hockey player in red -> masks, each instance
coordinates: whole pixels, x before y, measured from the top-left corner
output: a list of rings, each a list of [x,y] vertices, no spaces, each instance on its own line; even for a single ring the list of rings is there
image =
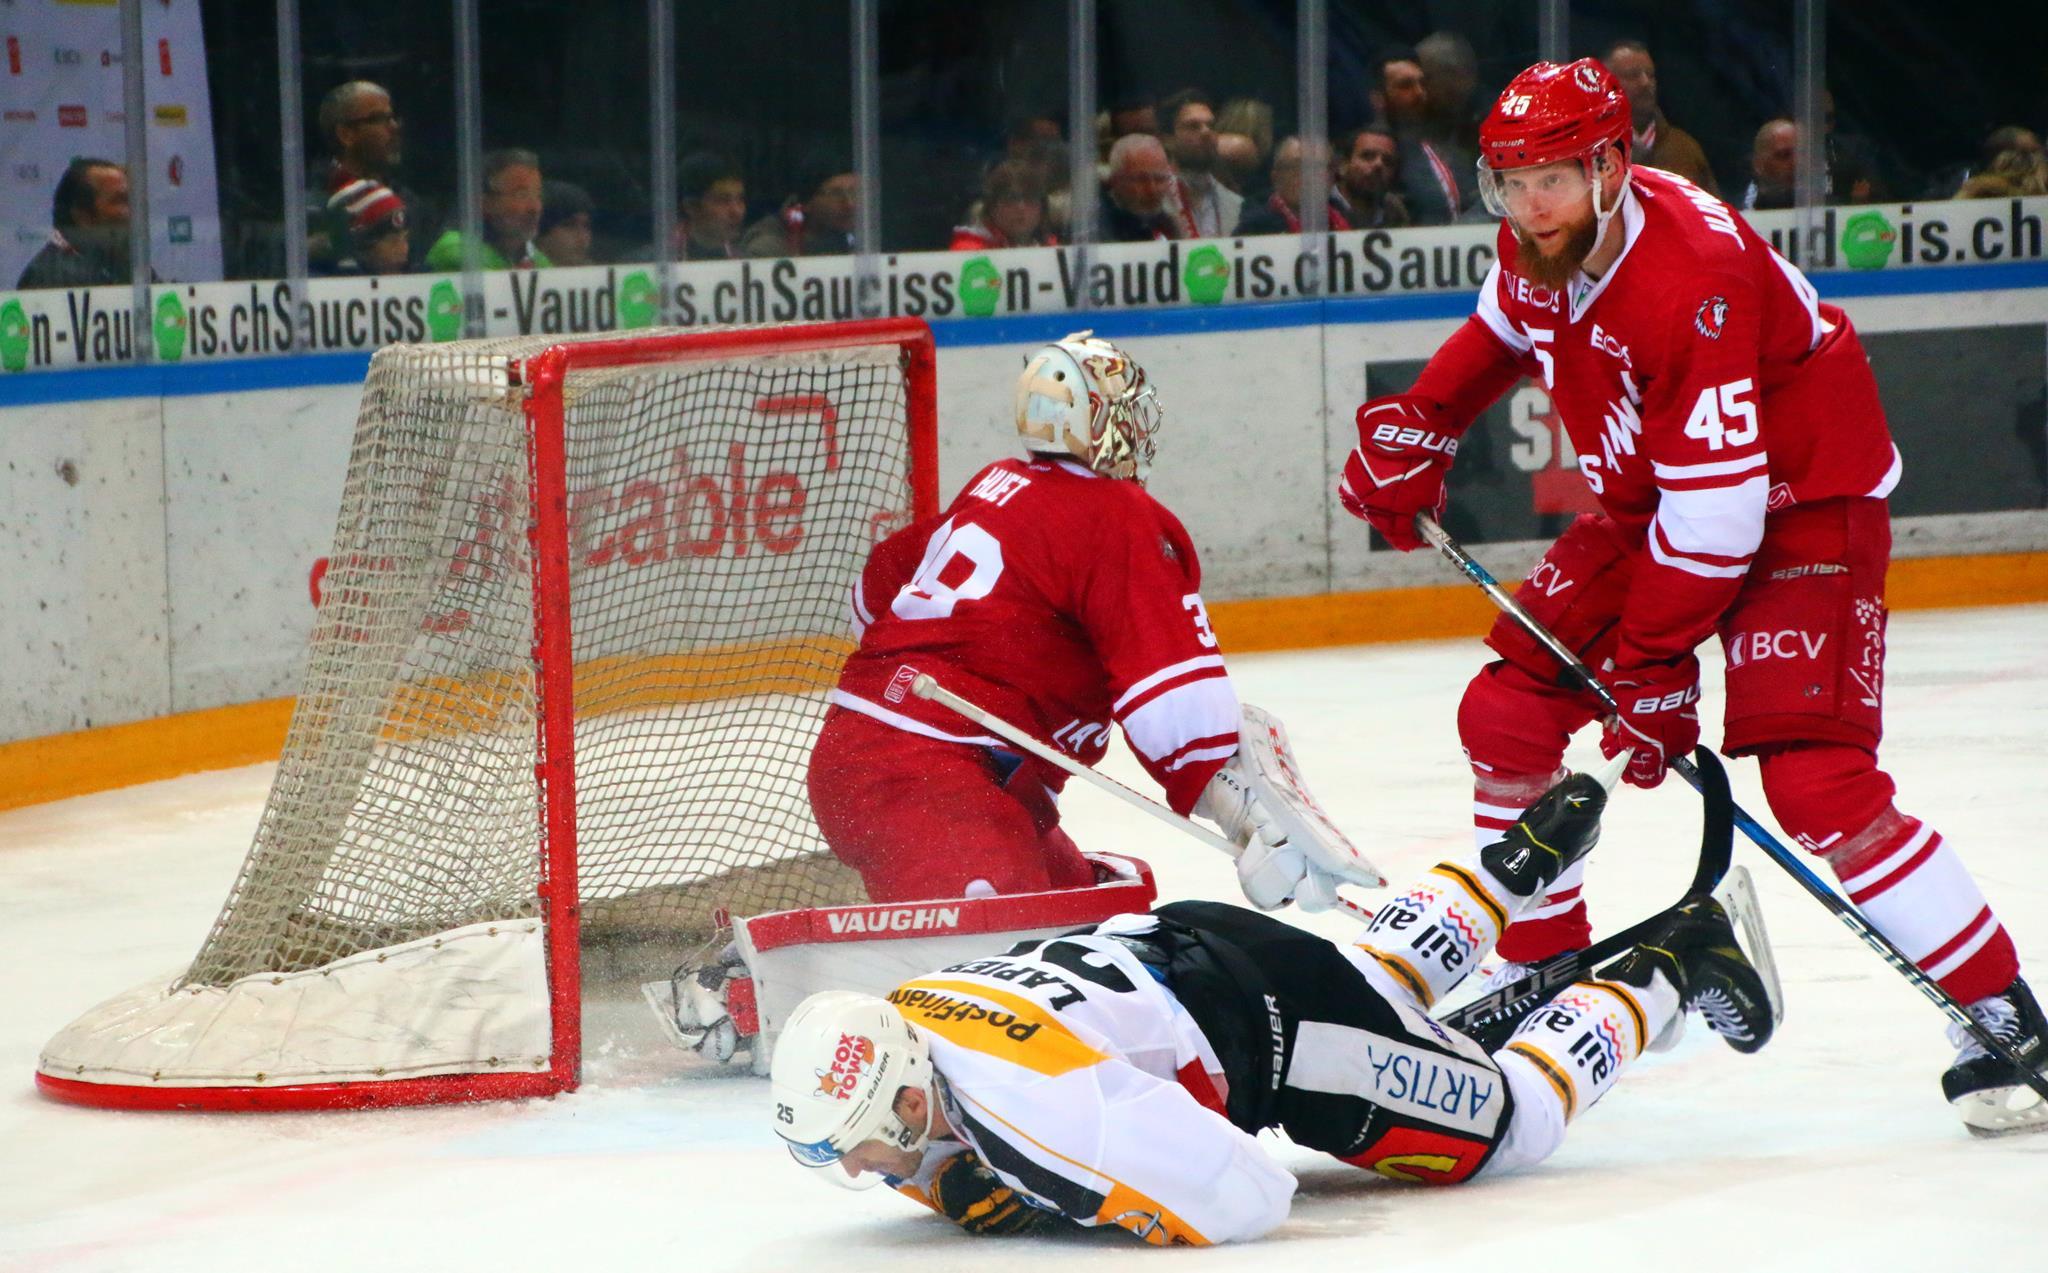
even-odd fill
[[[1142,367],[1111,343],[1083,331],[1042,348],[1029,359],[1016,387],[1016,421],[1027,457],[997,461],[974,476],[949,507],[878,544],[851,595],[859,647],[846,664],[812,755],[808,781],[813,812],[834,854],[860,872],[872,901],[981,896],[1089,886],[1095,871],[1061,828],[1056,799],[1067,775],[910,691],[920,673],[1087,765],[1101,760],[1115,723],[1176,812],[1208,816],[1242,847],[1238,872],[1250,899],[1267,908],[1294,897],[1313,907],[1343,877],[1378,883],[1368,867],[1356,871],[1273,797],[1272,776],[1240,754],[1241,710],[1204,609],[1196,551],[1178,519],[1144,489],[1161,415]]]
[[[1631,750],[1630,782],[1651,787],[1698,740],[1699,643],[1718,634],[1726,653],[1723,752],[1758,757],[1766,797],[1784,830],[1827,861],[1861,912],[1982,1022],[2031,1058],[2048,1059],[2042,1014],[2020,973],[2015,947],[1955,852],[1933,828],[1894,806],[1894,783],[1879,767],[1890,494],[1902,472],[1862,347],[1848,319],[1726,205],[1672,173],[1630,165],[1631,118],[1626,96],[1597,61],[1533,65],[1509,84],[1481,126],[1480,182],[1490,210],[1501,217],[1497,263],[1480,291],[1476,313],[1435,354],[1408,393],[1364,403],[1339,498],[1402,551],[1419,547],[1414,515],[1441,508],[1459,437],[1479,413],[1523,376],[1542,379],[1603,513],[1581,517],[1553,545],[1517,595],[1534,616],[1607,678],[1624,710],[1604,727],[1603,751]],[[1568,737],[1597,716],[1591,697],[1563,687],[1555,660],[1504,617],[1487,638],[1497,657],[1472,680],[1459,710],[1460,735],[1474,770],[1477,835],[1486,842],[1557,775]],[[1974,1130],[1994,1133],[2048,1117],[2006,1108],[2019,1076],[1958,1031],[1961,1051],[1943,1086]],[[1502,957],[1525,964],[1586,943],[1590,931],[1576,873],[1567,874],[1499,942]]]
[[[1268,910],[1291,901],[1311,911],[1336,904],[1338,882],[1384,883],[1307,795],[1277,720],[1237,701],[1202,602],[1197,554],[1182,524],[1144,489],[1161,414],[1142,367],[1110,342],[1080,331],[1034,352],[1016,385],[1016,421],[1026,458],[997,461],[975,475],[946,509],[878,543],[850,595],[857,648],[844,666],[811,754],[807,787],[815,819],[834,855],[860,873],[870,904],[965,899],[944,927],[1011,940],[1043,930],[1049,903],[1070,923],[1075,908],[1128,906],[1133,864],[1114,855],[1084,856],[1061,827],[1056,800],[1069,771],[1014,747],[914,689],[923,676],[1083,766],[1099,762],[1116,724],[1175,812],[1208,817],[1236,847],[1237,874],[1248,900]],[[939,936],[891,930],[856,953],[839,944],[848,932],[871,933],[869,908],[824,908],[736,920],[734,940],[708,960],[695,956],[642,991],[674,1041],[725,1062],[746,1045],[759,1069],[784,1015],[811,990],[892,988]]]

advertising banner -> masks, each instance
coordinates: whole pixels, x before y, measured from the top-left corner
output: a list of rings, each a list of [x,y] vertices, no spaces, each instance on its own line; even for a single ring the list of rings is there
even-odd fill
[[[465,303],[460,275],[399,275],[311,280],[302,298],[284,281],[163,284],[155,289],[144,352],[160,362],[374,349],[386,343],[458,340],[472,305],[487,337],[639,328],[665,322],[688,326],[839,319],[882,314],[945,321],[1096,309],[1193,308],[1322,298],[1335,300],[1476,290],[1494,263],[1493,227],[1464,226],[1332,234],[1306,247],[1298,236],[1217,239],[971,253],[928,252],[883,255],[866,279],[848,256],[699,262],[675,266],[666,296],[654,266],[633,264],[486,273],[481,296]],[[1798,216],[1789,212],[1751,214],[1752,222],[1787,256],[1822,270],[1869,270],[2043,260],[2048,197],[1822,209],[1810,244],[1798,242]],[[0,367],[7,372],[131,362],[136,357],[126,288],[0,292]]]
[[[27,264],[51,237],[53,192],[70,161],[87,156],[125,166],[132,186],[138,167],[127,156],[121,16],[117,0],[7,0],[0,8],[0,192],[0,286],[13,286]],[[199,0],[152,0],[143,9],[152,263],[158,278],[185,280],[217,279],[222,270],[214,143]],[[100,361],[90,353],[60,363]],[[62,310],[65,297],[58,292],[51,308]]]

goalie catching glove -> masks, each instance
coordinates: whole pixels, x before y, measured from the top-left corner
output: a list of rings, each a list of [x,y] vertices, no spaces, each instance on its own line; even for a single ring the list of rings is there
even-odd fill
[[[1238,878],[1248,900],[1261,909],[1274,909],[1292,900],[1306,911],[1322,911],[1337,904],[1337,885],[1348,882],[1370,887],[1383,887],[1386,879],[1331,822],[1306,786],[1279,718],[1247,703],[1243,706],[1238,753],[1213,776],[1195,806],[1196,813],[1211,820],[1240,850],[1237,858]]]

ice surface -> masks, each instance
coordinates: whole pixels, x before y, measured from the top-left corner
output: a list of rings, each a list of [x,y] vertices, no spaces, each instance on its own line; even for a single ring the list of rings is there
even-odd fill
[[[1022,1241],[974,1240],[887,1192],[847,1193],[806,1177],[772,1140],[760,1081],[709,1073],[628,1040],[594,1045],[585,1089],[555,1100],[457,1108],[304,1115],[121,1114],[68,1108],[40,1099],[30,1081],[40,1044],[86,1006],[152,975],[174,973],[195,953],[246,849],[271,773],[261,765],[0,814],[0,952],[13,1002],[0,1023],[0,1269],[404,1269],[662,1267],[696,1270],[1079,1267],[1150,1257],[1121,1233]],[[1737,855],[1755,874],[1787,984],[1788,1016],[1777,1041],[1757,1058],[1738,1057],[1696,1027],[1675,1054],[1647,1058],[1577,1124],[1558,1157],[1524,1174],[1442,1192],[1385,1182],[1272,1139],[1303,1184],[1291,1220],[1266,1242],[1188,1257],[1229,1269],[1377,1268],[1921,1270],[2048,1268],[2037,1205],[2048,1185],[2048,1135],[1975,1142],[1938,1096],[1943,1021],[1913,990],[1738,837]],[[1961,852],[2027,954],[2048,960],[2048,894],[2042,849],[2048,807],[2048,607],[1906,614],[1892,620],[1886,767],[1900,780],[1900,807],[1928,818]],[[1481,650],[1464,641],[1234,658],[1241,693],[1283,716],[1310,779],[1335,818],[1397,882],[1468,840],[1469,793],[1452,714]],[[1691,871],[1697,800],[1677,781],[1618,796],[1588,880],[1597,929],[1616,927],[1668,902]],[[1085,846],[1135,851],[1154,865],[1165,897],[1236,895],[1227,861],[1111,800],[1077,785],[1066,799],[1068,826]],[[1732,764],[1738,799],[1769,823],[1752,763]],[[1142,787],[1142,772],[1119,750],[1109,771]],[[1321,916],[1302,921],[1336,936],[1346,923]]]

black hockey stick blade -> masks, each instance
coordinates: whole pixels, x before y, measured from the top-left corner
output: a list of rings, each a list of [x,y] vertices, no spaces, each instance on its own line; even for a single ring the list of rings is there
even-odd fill
[[[1520,1022],[1566,986],[1582,978],[1601,963],[1619,956],[1654,932],[1668,912],[1659,912],[1577,951],[1563,953],[1534,967],[1528,976],[1493,991],[1445,1015],[1440,1021],[1479,1041],[1489,1053],[1503,1046]],[[1694,876],[1675,907],[1717,888],[1732,863],[1733,801],[1726,772],[1712,752],[1701,746],[1693,755],[1701,776],[1704,813],[1701,845]]]

